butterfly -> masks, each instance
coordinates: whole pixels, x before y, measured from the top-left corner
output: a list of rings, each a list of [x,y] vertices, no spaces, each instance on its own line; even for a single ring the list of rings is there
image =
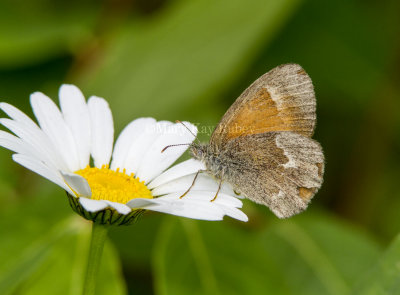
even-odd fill
[[[268,206],[273,213],[280,218],[287,218],[306,209],[311,199],[322,185],[324,170],[324,155],[320,144],[311,138],[315,129],[316,119],[316,101],[312,81],[302,67],[296,64],[284,64],[273,69],[260,77],[243,92],[227,111],[213,132],[209,144],[193,142],[190,146],[190,153],[192,157],[203,162],[206,168],[206,172],[218,179],[221,187],[222,182],[229,182],[235,190],[243,196],[257,203]]]

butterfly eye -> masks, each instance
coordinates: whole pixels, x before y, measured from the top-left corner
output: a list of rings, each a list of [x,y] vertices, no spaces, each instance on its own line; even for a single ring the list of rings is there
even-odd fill
[[[196,144],[192,144],[190,150],[190,154],[191,154],[193,158],[200,160],[201,160],[203,153],[201,146],[200,146]]]

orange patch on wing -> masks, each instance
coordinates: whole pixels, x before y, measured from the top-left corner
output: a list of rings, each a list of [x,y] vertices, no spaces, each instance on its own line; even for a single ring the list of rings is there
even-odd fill
[[[307,75],[307,74],[304,69],[302,69],[298,71],[297,74],[302,75]]]
[[[323,172],[324,164],[322,163],[316,163],[316,165],[318,168],[318,176],[321,177],[323,176]]]
[[[300,187],[299,190],[299,194],[300,198],[306,201],[310,200],[312,198],[315,193],[315,188],[311,188],[311,189],[303,187]]]
[[[227,131],[226,136],[231,139],[244,135],[256,134],[260,133],[278,131],[294,131],[304,135],[308,135],[308,131],[304,133],[302,129],[304,127],[298,115],[300,112],[299,108],[295,106],[288,106],[281,110],[278,110],[276,103],[271,97],[270,93],[265,88],[261,88],[254,96],[254,97],[241,106],[241,107],[235,115],[233,120],[225,127]]]

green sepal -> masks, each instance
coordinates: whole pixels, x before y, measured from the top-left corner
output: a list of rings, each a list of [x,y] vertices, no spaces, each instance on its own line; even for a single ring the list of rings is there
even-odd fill
[[[124,215],[119,213],[119,212],[112,208],[106,208],[100,211],[96,212],[90,212],[84,209],[78,200],[79,198],[73,196],[67,193],[69,203],[74,212],[86,219],[98,224],[107,225],[117,225],[115,226],[124,225],[130,225],[136,222],[139,218],[146,210],[142,209],[138,209],[134,210],[128,214]]]

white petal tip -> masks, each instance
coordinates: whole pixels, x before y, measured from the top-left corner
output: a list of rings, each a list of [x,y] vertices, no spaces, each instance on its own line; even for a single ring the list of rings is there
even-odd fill
[[[60,89],[67,88],[74,88],[74,89],[78,88],[78,87],[72,84],[69,84],[65,83],[67,84],[62,84],[60,87]]]
[[[109,201],[105,201],[108,205],[114,209],[119,213],[123,215],[125,215],[129,214],[132,210],[131,208],[124,204]]]
[[[249,219],[247,215],[241,212],[243,214],[235,217],[232,217],[240,221],[244,222],[248,222]]]
[[[100,211],[108,207],[108,205],[105,201],[101,200],[94,200],[83,197],[80,197],[79,200],[80,203],[85,210],[92,213]]]
[[[88,103],[106,103],[104,104],[108,106],[109,105],[107,101],[104,98],[96,96],[90,96],[88,100]]]
[[[125,215],[129,214],[132,210],[127,205],[119,203],[109,201],[105,200],[95,200],[83,197],[80,197],[79,200],[80,203],[86,211],[93,213],[103,210],[107,208],[111,208],[115,210],[120,214]]]
[[[90,197],[91,195],[91,190],[89,185],[86,179],[79,175],[72,173],[65,172],[61,171],[61,173],[63,177],[66,184],[75,192],[80,196]]]
[[[34,92],[30,95],[30,99],[36,99],[42,97],[44,94],[41,92],[36,91],[38,92]]]

